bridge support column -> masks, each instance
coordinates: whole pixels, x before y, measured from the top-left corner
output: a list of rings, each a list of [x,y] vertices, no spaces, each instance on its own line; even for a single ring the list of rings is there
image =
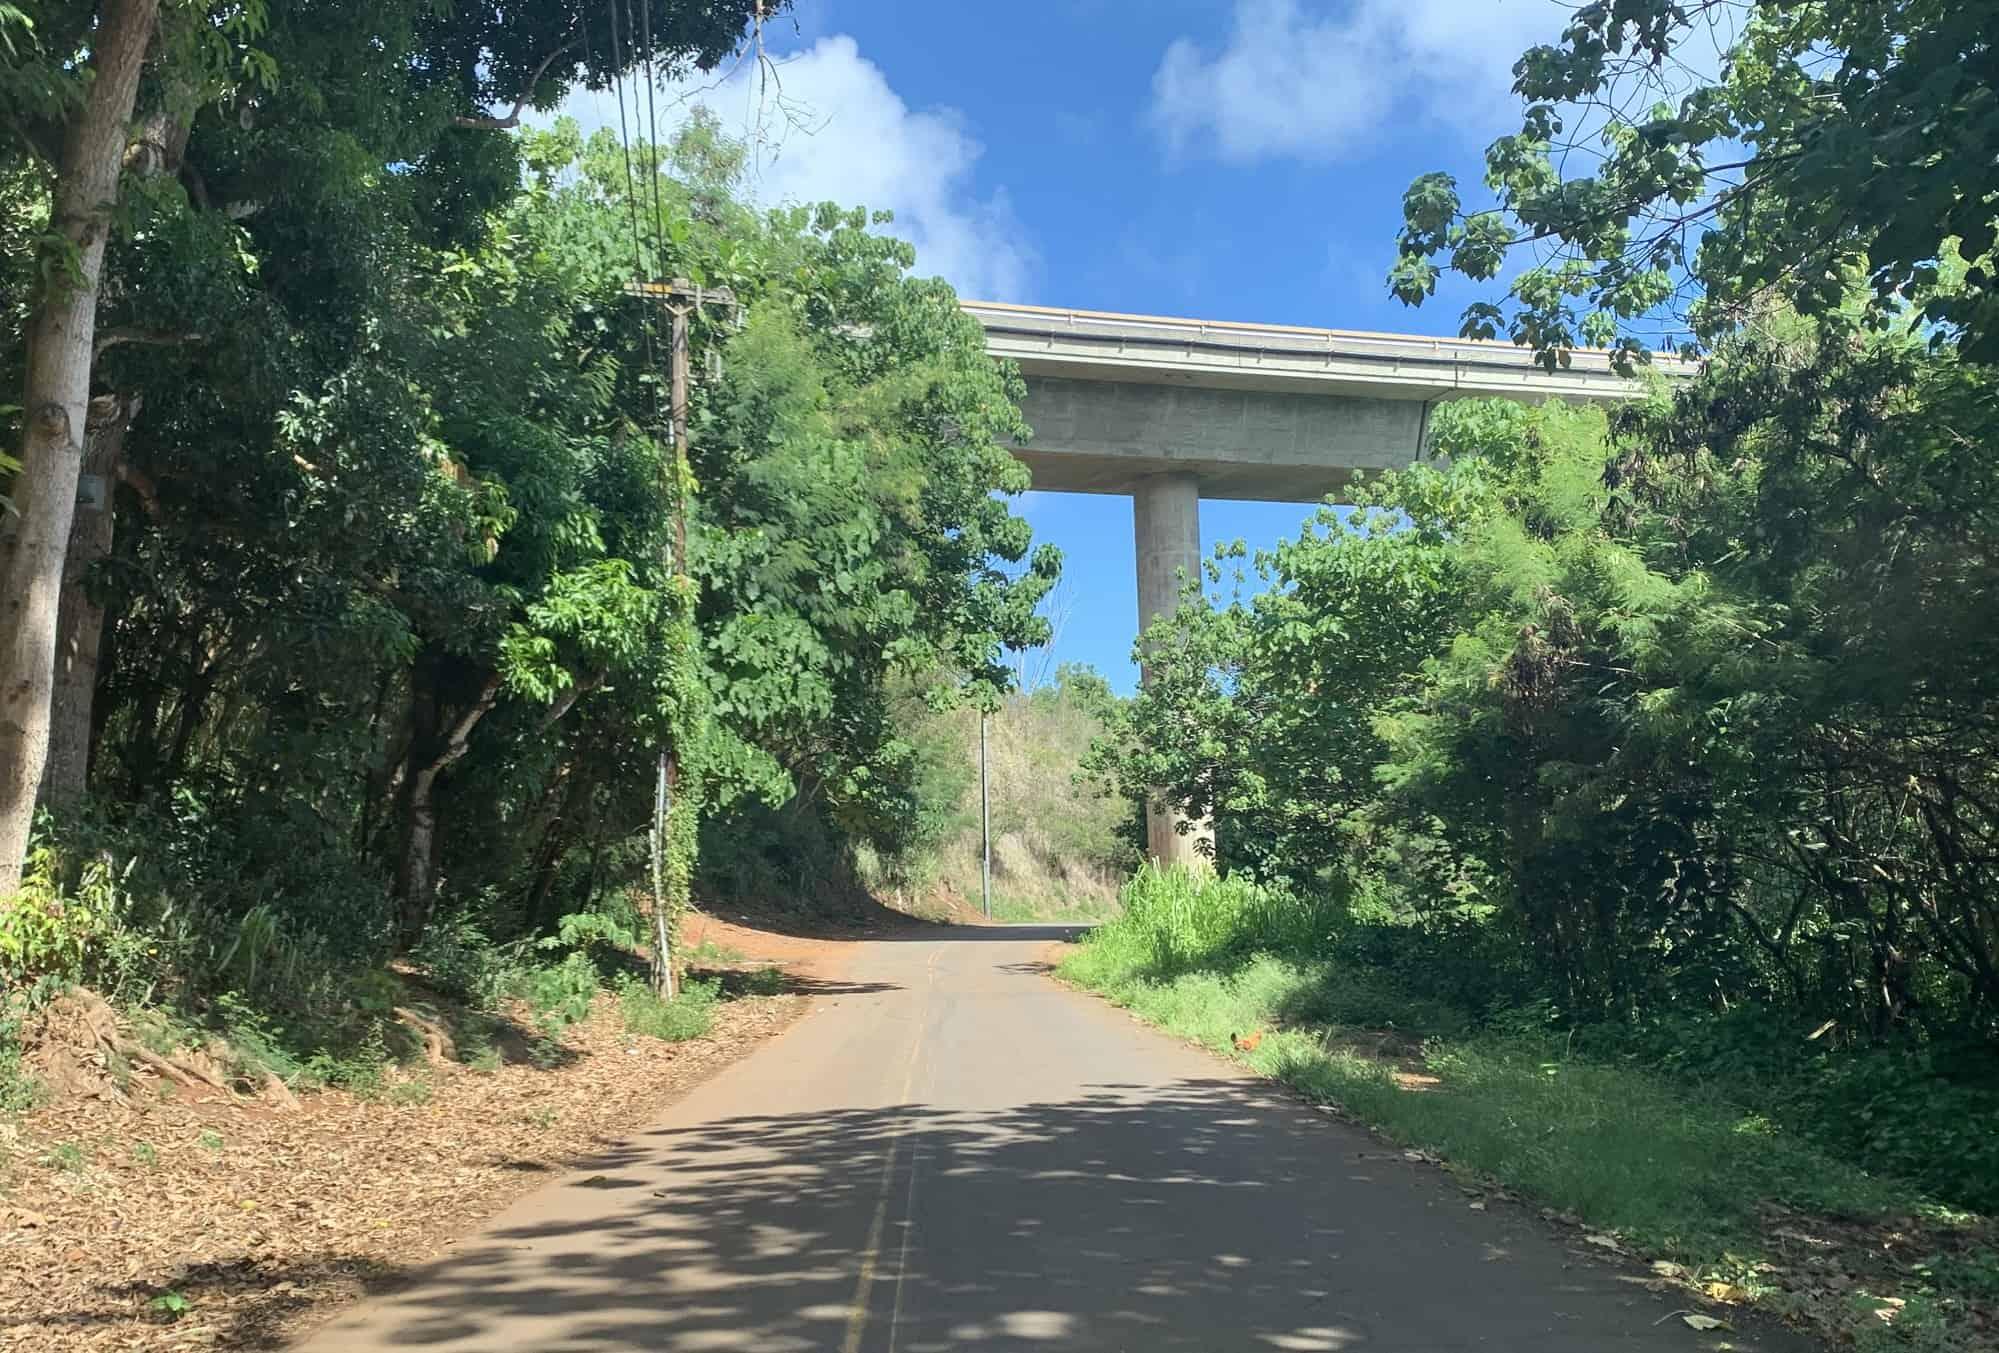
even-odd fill
[[[1198,477],[1190,473],[1168,472],[1138,480],[1133,491],[1139,620],[1141,632],[1156,618],[1169,615],[1179,607],[1184,583],[1202,577]],[[1148,853],[1159,865],[1192,864],[1203,858],[1196,842],[1213,842],[1212,828],[1200,823],[1183,832],[1184,816],[1151,798],[1146,805]],[[1150,667],[1141,661],[1141,681],[1150,682]]]

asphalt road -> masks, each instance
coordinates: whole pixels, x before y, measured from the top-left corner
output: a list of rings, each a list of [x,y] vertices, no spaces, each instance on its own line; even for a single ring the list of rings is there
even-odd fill
[[[836,989],[794,1028],[674,1104],[656,1125],[580,1172],[521,1201],[403,1288],[353,1311],[302,1345],[313,1353],[407,1349],[595,1353],[605,1350],[836,1350],[840,1353],[931,1353],[936,1350],[1301,1350],[1691,1353],[1708,1347],[1795,1353],[1815,1346],[1779,1332],[1696,1335],[1672,1313],[1681,1306],[1506,1203],[1475,1212],[1451,1180],[1046,977],[1040,961],[1053,932],[996,927],[861,944]]]

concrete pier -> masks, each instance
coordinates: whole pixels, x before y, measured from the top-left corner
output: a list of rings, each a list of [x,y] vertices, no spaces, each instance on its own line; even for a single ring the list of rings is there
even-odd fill
[[[1642,392],[1643,385],[1616,372],[1607,353],[1577,350],[1555,371],[1542,368],[1531,351],[1508,343],[1085,311],[965,301],[961,308],[983,326],[989,355],[1016,364],[1027,385],[1022,410],[1035,435],[1012,451],[1031,470],[1036,490],[1133,496],[1141,628],[1179,602],[1181,573],[1198,578],[1201,561],[1198,502],[1204,498],[1309,503],[1344,492],[1354,479],[1406,466],[1425,453],[1432,413],[1443,400],[1494,396],[1521,401],[1613,402]],[[1148,805],[1148,849],[1160,863],[1189,862],[1210,834],[1201,827],[1182,835],[1164,807]],[[1675,358],[1659,356],[1651,368],[1671,380],[1692,369]]]
[[[1169,616],[1180,606],[1185,585],[1201,580],[1202,559],[1199,520],[1200,479],[1195,473],[1171,472],[1147,475],[1132,483],[1140,633],[1158,618]],[[1183,829],[1186,818],[1157,800],[1148,800],[1146,809],[1148,853],[1159,864],[1191,864],[1201,857],[1212,858],[1212,830],[1201,823]],[[1150,667],[1141,659],[1141,681],[1151,680]],[[1198,842],[1207,842],[1208,850],[1202,851]]]

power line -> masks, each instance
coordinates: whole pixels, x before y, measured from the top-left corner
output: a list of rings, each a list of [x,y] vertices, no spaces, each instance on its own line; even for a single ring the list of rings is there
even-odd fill
[[[627,182],[627,199],[634,249],[633,283],[638,284],[646,280],[641,232],[639,224],[636,179],[633,171],[630,130],[626,119],[623,89],[624,54],[620,42],[618,18],[618,0],[609,0],[614,84],[618,100],[620,136]],[[654,380],[655,423],[659,412],[655,349],[650,306],[641,309],[641,324],[646,373]],[[633,112],[636,118],[636,95]]]
[[[651,185],[654,210],[655,266],[662,277],[667,274],[660,182],[663,165],[655,103],[656,85],[653,61],[653,45],[650,30],[650,0],[635,0],[639,6],[645,50],[644,57],[647,109],[652,157]]]

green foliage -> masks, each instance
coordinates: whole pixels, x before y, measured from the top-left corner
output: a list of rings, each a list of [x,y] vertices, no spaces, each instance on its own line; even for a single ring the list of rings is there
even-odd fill
[[[557,926],[556,934],[539,941],[537,947],[545,950],[567,948],[575,951],[594,961],[601,954],[614,949],[632,950],[640,945],[639,937],[618,918],[598,913],[577,913],[562,917]]]
[[[265,1074],[274,1075],[289,1085],[316,1083],[330,1079],[323,1072],[324,1054],[319,1065],[298,1055],[288,1044],[288,1037],[270,1014],[254,1007],[238,993],[226,992],[217,997],[212,1008],[213,1018],[224,1036],[222,1045],[228,1049],[231,1071],[253,1084]],[[183,1035],[165,1041],[184,1046],[199,1040]]]
[[[428,1103],[433,1093],[433,1088],[429,1079],[406,1077],[390,1083],[386,1093],[387,1102],[398,1107],[412,1107]]]
[[[768,997],[782,994],[787,989],[787,979],[782,969],[772,965],[766,965],[749,973],[743,984],[743,990],[747,995]]]
[[[24,1112],[37,1106],[43,1098],[44,1087],[24,1066],[23,1036],[31,1008],[27,993],[17,989],[10,989],[0,994],[0,1115]]]
[[[1171,945],[1144,960],[1156,977],[1254,949],[1366,969],[1463,1012],[1478,1028],[1533,1041],[1555,1036],[1623,1066],[1685,1079],[1829,1154],[1975,1207],[1994,1207],[1995,1157],[1977,1128],[1995,1109],[1994,1039],[1999,1037],[1998,823],[1982,808],[1999,797],[1989,745],[1999,612],[1992,374],[1909,326],[1862,338],[1794,318],[1728,345],[1703,375],[1612,414],[1460,404],[1439,411],[1434,445],[1449,458],[1366,484],[1353,515],[1331,514],[1260,562],[1264,591],[1216,612],[1185,615],[1147,637],[1156,676],[1099,760],[1128,785],[1157,784],[1190,812],[1213,814],[1231,875],[1343,900],[1345,918],[1321,938],[1261,939],[1256,905],[1185,890],[1156,928],[1107,932],[1102,945]]]
[[[70,1140],[53,1144],[44,1157],[43,1163],[53,1169],[70,1173],[80,1173],[86,1168],[87,1160],[81,1145]]]
[[[363,1037],[338,1053],[322,1050],[314,1054],[305,1065],[305,1083],[332,1086],[346,1090],[364,1099],[376,1099],[384,1097],[391,1084],[391,1070],[394,1060],[389,1048],[384,1022],[377,1020],[372,1023]]]
[[[1994,570],[1980,526],[1999,494],[1972,428],[1991,428],[1987,376],[1902,334],[1850,346],[1801,333],[1785,344],[1741,343],[1702,380],[1621,413],[1613,435],[1593,412],[1456,408],[1439,419],[1437,445],[1451,460],[1375,481],[1355,517],[1279,549],[1254,600],[1178,620],[1153,637],[1161,677],[1133,705],[1118,770],[1128,784],[1158,783],[1191,812],[1213,814],[1232,863],[1315,889],[1367,889],[1433,928],[1489,924],[1546,976],[1562,1015],[1591,1020],[1750,1002],[1792,1007],[1836,1030],[1833,1042],[1992,1036],[1999,1013],[1999,920],[1983,870],[1993,825],[1969,805],[1991,791],[1982,735],[1990,690]]]
[[[616,992],[624,1025],[628,1032],[669,1042],[685,1041],[704,1035],[712,1026],[721,987],[713,981],[686,981],[671,1001],[658,997],[643,983],[628,978],[619,984]]]
[[[0,910],[7,974],[59,970],[126,1002],[164,1001],[206,1028],[233,991],[299,1066],[366,1033],[339,1012],[397,952],[410,952],[443,992],[485,1008],[524,986],[561,1012],[579,1000],[581,966],[529,955],[632,948],[688,905],[702,839],[744,842],[812,878],[849,873],[856,844],[901,840],[919,769],[891,716],[894,693],[914,681],[1000,689],[999,651],[1045,634],[1033,611],[1057,568],[1005,501],[1026,479],[1002,444],[1021,434],[1018,378],[985,358],[982,335],[941,283],[910,278],[911,252],[866,214],[817,207],[759,214],[735,198],[744,151],[698,118],[672,147],[641,147],[637,202],[614,137],[453,125],[555,36],[548,15],[503,5],[490,12],[274,13],[257,33],[217,27],[232,75],[186,108],[184,173],[139,176],[109,246],[102,327],[192,338],[108,346],[93,379],[144,409],[127,433],[112,553],[87,569],[105,640],[94,693],[91,802],[62,808],[29,904]],[[690,446],[669,448],[660,375],[662,308],[628,293],[632,208],[649,213],[644,273],[731,288],[739,303],[694,315]],[[656,39],[667,67],[714,59],[749,10],[658,4]],[[36,154],[0,153],[6,240],[45,228],[49,174]],[[653,885],[645,847],[660,749],[676,768],[661,878]],[[528,102],[553,102],[570,79],[603,85],[602,56],[548,67]],[[815,822],[808,859],[754,840],[780,814]],[[0,309],[0,369],[17,370],[26,309]],[[257,117],[223,116],[205,100],[254,79]],[[81,43],[42,27],[43,55]]]
[[[1770,1011],[1747,1006],[1720,1018],[1667,1015],[1631,1025],[1592,1025],[1576,1031],[1572,1045],[1594,1057],[1654,1068],[1752,1109],[1832,1154],[1877,1173],[1910,1181],[1932,1195],[1989,1213],[1999,1210],[1999,1147],[1985,1127],[1999,1111],[1999,1080],[1989,1069],[1990,1050],[1966,1040],[1874,1048],[1840,1048],[1801,1023],[1774,1027]]]
[[[1629,1069],[1568,1056],[1566,1039],[1539,1034],[1471,1034],[1462,1014],[1402,992],[1367,969],[1303,957],[1293,943],[1249,940],[1272,931],[1256,917],[1271,914],[1268,896],[1247,907],[1223,884],[1166,886],[1152,881],[1135,901],[1064,964],[1064,973],[1180,1031],[1225,1048],[1231,1033],[1270,1030],[1250,1056],[1254,1064],[1384,1127],[1401,1139],[1430,1146],[1577,1214],[1594,1226],[1627,1230],[1669,1257],[1710,1261],[1751,1234],[1758,1199],[1773,1199],[1861,1214],[1891,1207],[1895,1194],[1799,1143],[1745,1130],[1742,1111],[1715,1097]],[[1345,1033],[1398,1030],[1424,1073],[1441,1079],[1443,1094],[1404,1087],[1393,1077],[1394,1061],[1365,1056]],[[1246,919],[1205,923],[1213,938],[1191,962],[1184,940],[1190,910]],[[1330,1050],[1319,1034],[1328,1026],[1339,1036]]]
[[[147,1305],[150,1309],[171,1321],[177,1321],[192,1309],[192,1303],[184,1294],[176,1290],[169,1290],[151,1298]]]
[[[1114,721],[1117,703],[1100,676],[1086,668],[1065,664],[1053,677],[992,703],[985,718],[995,912],[1023,922],[1086,910],[1102,915],[1114,909],[1117,883],[1139,860],[1131,832],[1134,803],[1084,772],[1083,755]],[[910,785],[914,803],[898,836],[871,839],[855,859],[860,879],[870,891],[912,911],[943,900],[976,907],[981,887],[980,709],[940,683],[901,690],[894,703],[894,722],[915,763]]]
[[[1297,948],[1312,951],[1329,941],[1336,909],[1325,902],[1301,900],[1281,890],[1252,883],[1245,875],[1222,878],[1182,869],[1162,870],[1148,862],[1121,893],[1123,918],[1091,935],[1088,961],[1135,968],[1163,976],[1203,965],[1265,951]]]
[[[1490,207],[1467,206],[1451,175],[1426,173],[1409,186],[1392,290],[1413,305],[1432,295],[1441,269],[1489,280],[1510,248],[1534,247],[1538,259],[1508,286],[1509,306],[1481,300],[1465,310],[1463,333],[1532,345],[1551,368],[1579,343],[1616,344],[1623,358],[1645,350],[1636,326],[1685,300],[1692,336],[1708,341],[1768,312],[1772,296],[1811,315],[1885,328],[1913,310],[1978,362],[1999,359],[1999,295],[1993,277],[1999,112],[1991,96],[1999,71],[1980,6],[1937,0],[1882,5],[1878,0],[1744,0],[1740,4],[1690,5],[1670,0],[1606,0],[1577,7],[1556,41],[1527,51],[1513,69],[1525,108],[1520,131],[1495,140],[1486,153]],[[1864,277],[1868,295],[1856,305],[1849,285]],[[1935,285],[1954,270],[1956,286]]]
[[[704,937],[692,948],[683,951],[683,956],[689,964],[712,963],[730,963],[742,960],[745,956],[740,950]]]
[[[443,993],[479,1011],[492,1011],[506,993],[517,958],[506,950],[492,943],[473,921],[461,916],[436,920],[410,955],[411,961],[422,969],[429,981]]]
[[[116,926],[117,890],[111,870],[103,860],[92,860],[85,865],[79,887],[73,892],[63,890],[57,877],[58,855],[45,844],[32,851],[20,891],[0,907],[0,978],[12,983],[28,983],[45,977],[71,981],[80,978]]]
[[[556,1039],[568,1026],[588,1019],[600,987],[600,977],[597,969],[585,953],[575,952],[556,963],[525,968],[516,972],[511,993],[526,1002],[533,1012],[545,1038]]]

